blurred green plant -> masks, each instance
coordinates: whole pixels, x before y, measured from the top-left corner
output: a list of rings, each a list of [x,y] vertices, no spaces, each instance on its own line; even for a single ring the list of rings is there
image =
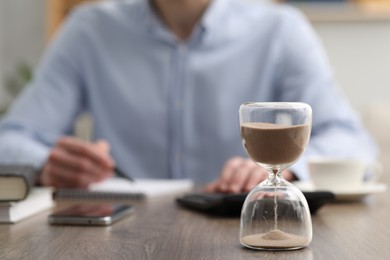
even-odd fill
[[[12,102],[20,93],[30,80],[32,79],[33,75],[33,70],[31,66],[27,63],[24,62],[17,65],[13,73],[5,77],[4,88],[5,91],[8,95],[10,100],[4,105],[0,107],[0,115],[4,114],[7,110],[9,106]]]

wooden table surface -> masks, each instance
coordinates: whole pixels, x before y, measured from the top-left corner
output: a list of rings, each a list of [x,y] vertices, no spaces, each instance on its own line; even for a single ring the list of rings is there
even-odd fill
[[[352,203],[334,203],[325,205],[312,217],[313,225],[313,240],[309,246],[301,250],[279,252],[269,251],[257,251],[244,248],[239,244],[239,218],[226,218],[210,216],[194,212],[181,208],[175,204],[173,196],[135,203],[136,209],[133,215],[107,227],[93,227],[51,226],[47,224],[47,216],[51,210],[42,213],[16,224],[0,224],[0,259],[159,259],[279,259],[383,259],[390,259],[390,190],[383,193],[370,195],[361,201]],[[387,163],[381,182],[390,183],[390,171]],[[71,202],[60,202],[59,207]],[[384,156],[390,159],[389,155]]]

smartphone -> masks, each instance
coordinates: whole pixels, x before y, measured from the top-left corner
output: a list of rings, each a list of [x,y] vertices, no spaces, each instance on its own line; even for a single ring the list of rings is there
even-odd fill
[[[134,209],[132,205],[121,204],[103,203],[84,203],[80,204],[76,204],[64,209],[60,210],[48,216],[48,220],[49,224],[56,225],[81,225],[102,226],[106,226],[110,225],[116,221],[132,213]]]

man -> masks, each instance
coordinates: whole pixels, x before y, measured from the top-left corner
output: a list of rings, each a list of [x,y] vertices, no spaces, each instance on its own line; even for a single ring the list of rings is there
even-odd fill
[[[42,169],[38,179],[41,184],[59,187],[83,187],[111,176],[115,165],[128,175],[137,178],[190,178],[199,183],[211,183],[205,188],[212,192],[234,192],[247,191],[266,177],[265,171],[247,159],[241,144],[238,121],[238,108],[241,103],[251,101],[297,101],[309,103],[313,109],[313,126],[310,146],[302,159],[283,173],[286,179],[308,179],[305,158],[315,155],[328,155],[346,157],[358,157],[368,161],[375,159],[375,146],[338,90],[320,45],[311,28],[299,13],[287,7],[230,0],[147,0],[106,2],[82,7],[72,14],[45,55],[30,85],[17,101],[0,125],[0,159],[2,163],[31,163]],[[89,143],[69,136],[75,119],[82,111],[88,111],[92,116],[94,124],[94,142]]]

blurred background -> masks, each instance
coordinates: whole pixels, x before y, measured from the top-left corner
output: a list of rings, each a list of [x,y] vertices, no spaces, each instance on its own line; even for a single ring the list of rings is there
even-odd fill
[[[353,1],[349,0],[299,0],[286,2],[295,6],[305,14],[322,40],[335,73],[336,78],[353,106],[360,114],[364,122],[379,142],[382,147],[390,147],[390,78],[390,0]],[[5,110],[32,76],[34,69],[38,63],[46,45],[69,10],[81,0],[0,0],[0,113]]]

